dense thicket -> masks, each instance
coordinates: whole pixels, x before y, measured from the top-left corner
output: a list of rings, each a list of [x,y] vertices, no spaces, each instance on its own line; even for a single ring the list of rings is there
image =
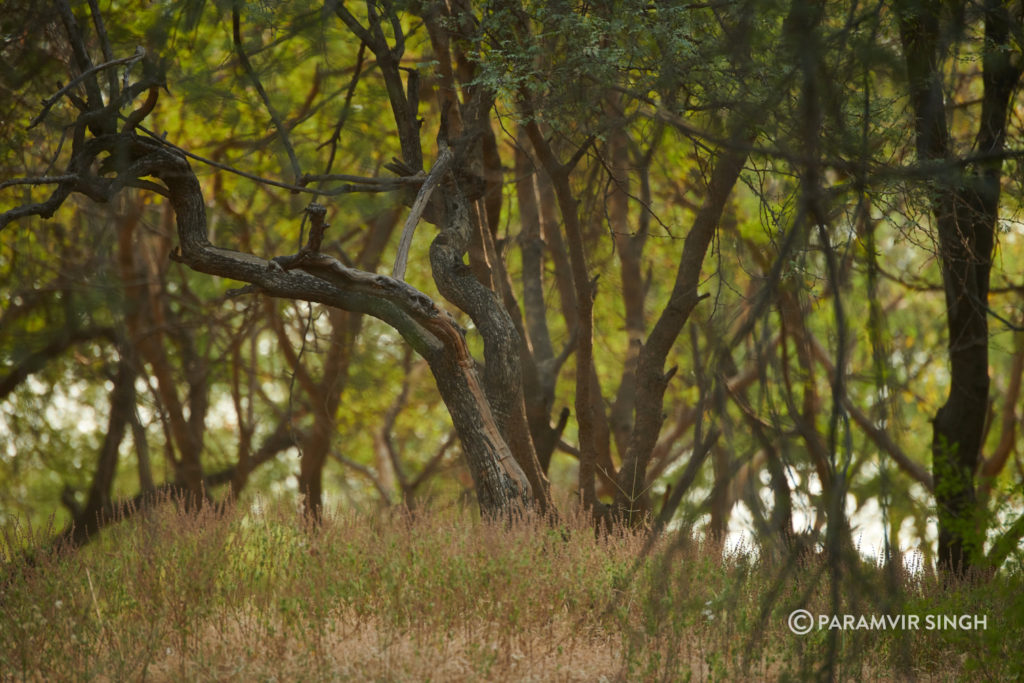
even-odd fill
[[[2,16],[3,178],[0,182],[0,430],[0,515],[59,515],[68,540],[83,543],[106,523],[171,491],[197,504],[255,490],[298,491],[314,519],[330,494],[350,505],[397,504],[472,491],[486,515],[504,515],[524,504],[552,511],[565,490],[606,524],[677,523],[718,536],[743,527],[770,553],[824,547],[837,557],[867,538],[887,560],[914,546],[952,574],[1021,562],[1021,377],[1024,370],[1019,169],[1022,15],[1010,3],[822,3],[755,0],[705,4],[521,2],[213,3],[6,3]]]

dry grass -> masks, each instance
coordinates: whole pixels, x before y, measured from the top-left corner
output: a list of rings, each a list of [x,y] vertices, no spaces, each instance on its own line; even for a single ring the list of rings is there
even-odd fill
[[[73,554],[38,554],[34,565],[24,562],[22,550],[46,535],[7,529],[0,599],[0,680],[269,680],[601,681],[608,680],[800,680],[815,676],[828,651],[827,631],[794,637],[785,619],[796,606],[827,614],[829,595],[821,564],[811,560],[798,567],[770,566],[702,543],[662,544],[644,562],[636,562],[644,538],[629,534],[598,538],[578,519],[554,528],[534,520],[509,525],[484,522],[453,508],[415,516],[393,513],[371,518],[338,511],[314,531],[283,505],[190,515],[169,504],[150,516],[111,528],[99,542]],[[983,586],[950,591],[923,577],[903,577],[897,594],[883,589],[880,572],[860,569],[843,579],[843,608],[858,613],[881,613],[884,600],[898,600],[902,613],[980,613],[989,618],[986,631],[840,634],[837,654],[839,679],[1014,680],[1022,674],[1024,604],[1019,577],[1003,577]]]

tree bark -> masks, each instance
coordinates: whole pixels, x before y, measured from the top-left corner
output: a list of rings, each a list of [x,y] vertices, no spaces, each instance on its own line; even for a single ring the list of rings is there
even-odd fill
[[[521,338],[510,316],[493,291],[481,284],[463,262],[475,225],[468,200],[458,187],[447,187],[445,214],[442,230],[430,246],[430,258],[435,281],[441,294],[468,313],[481,333],[484,343],[484,398],[495,421],[496,428],[527,479],[534,498],[547,510],[550,505],[549,486],[537,459],[529,429],[523,399],[519,347]]]

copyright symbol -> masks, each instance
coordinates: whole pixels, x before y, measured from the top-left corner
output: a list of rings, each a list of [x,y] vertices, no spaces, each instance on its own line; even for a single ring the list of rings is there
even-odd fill
[[[802,609],[797,609],[790,614],[788,618],[788,625],[791,631],[797,635],[804,635],[811,631],[813,627],[813,616],[809,611]]]

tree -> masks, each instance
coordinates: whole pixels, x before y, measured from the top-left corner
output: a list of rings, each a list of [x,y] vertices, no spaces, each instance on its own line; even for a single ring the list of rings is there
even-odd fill
[[[929,199],[937,237],[946,305],[951,382],[947,399],[935,416],[932,450],[936,500],[939,514],[938,562],[947,569],[962,575],[979,562],[984,522],[980,519],[974,483],[981,459],[989,402],[989,290],[997,224],[999,220],[1003,161],[1010,105],[1022,73],[1020,57],[1012,52],[1011,36],[1021,32],[1021,16],[1011,17],[1010,7],[1000,2],[985,2],[979,11],[984,33],[980,51],[982,94],[970,158],[958,152],[948,126],[942,72],[946,57],[957,45],[958,22],[966,22],[968,8],[965,2],[946,9],[935,3],[905,3],[898,5],[899,26],[914,117],[917,157],[929,170]]]

